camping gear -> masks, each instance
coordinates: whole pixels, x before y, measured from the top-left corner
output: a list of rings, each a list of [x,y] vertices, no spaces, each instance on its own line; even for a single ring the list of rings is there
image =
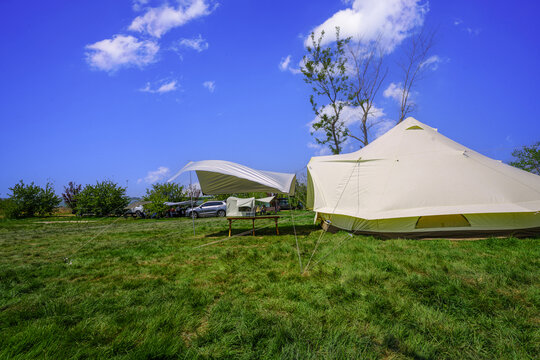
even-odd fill
[[[540,176],[524,171],[489,158],[449,139],[435,129],[412,118],[408,118],[361,150],[347,154],[313,157],[308,164],[308,207],[316,211],[316,218],[331,221],[332,226],[361,233],[389,236],[423,236],[438,235],[504,234],[525,235],[540,232]]]
[[[233,216],[237,217],[244,216],[256,216],[256,202],[263,203],[270,203],[274,198],[274,196],[264,198],[256,199],[254,197],[248,198],[229,197],[227,200],[227,217]]]
[[[227,200],[227,217],[236,216],[236,217],[247,216],[255,216],[255,197],[248,198],[244,198],[230,197]]]

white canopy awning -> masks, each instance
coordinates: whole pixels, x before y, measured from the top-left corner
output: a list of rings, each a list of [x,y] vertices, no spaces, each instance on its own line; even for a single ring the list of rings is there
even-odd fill
[[[256,199],[255,200],[255,201],[265,203],[270,203],[275,197],[276,196],[271,196],[269,197],[262,198]]]
[[[281,173],[257,170],[238,164],[232,162],[217,160],[205,160],[196,162],[190,162],[169,180],[168,182],[175,180],[178,176],[184,172],[191,171],[196,171],[203,194],[223,194],[253,192],[269,192],[293,195],[295,190],[295,174]]]

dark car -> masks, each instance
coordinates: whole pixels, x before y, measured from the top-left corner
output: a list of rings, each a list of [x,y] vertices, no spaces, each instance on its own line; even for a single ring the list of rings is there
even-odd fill
[[[192,208],[188,208],[186,211],[187,218],[192,216],[196,218],[201,217],[209,217],[214,216],[225,217],[226,213],[227,206],[225,201],[209,201],[204,203],[199,206]]]
[[[278,198],[277,200],[279,205],[279,209],[282,210],[291,210],[291,206],[288,200],[288,198]]]

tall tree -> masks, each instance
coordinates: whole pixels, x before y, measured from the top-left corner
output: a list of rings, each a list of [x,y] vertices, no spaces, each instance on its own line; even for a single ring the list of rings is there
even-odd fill
[[[517,160],[509,163],[511,165],[538,175],[540,175],[540,141],[530,146],[523,146],[523,148],[514,150],[511,155]]]
[[[411,100],[410,96],[411,92],[417,84],[423,77],[428,67],[428,60],[433,46],[435,31],[429,30],[423,27],[420,31],[412,35],[406,44],[402,59],[398,64],[401,69],[403,78],[403,85],[400,91],[400,105],[398,123],[402,122],[407,116],[415,110],[416,104]]]
[[[143,200],[151,200],[148,198],[157,195],[164,198],[166,202],[178,202],[182,201],[186,199],[186,195],[184,191],[184,187],[174,182],[168,183],[156,183],[151,185],[153,186],[149,189],[146,189],[146,194]]]
[[[168,183],[154,183],[150,189],[146,188],[146,194],[143,198],[143,200],[152,202],[145,205],[144,206],[146,213],[160,217],[165,216],[166,212],[171,206],[165,205],[165,202],[179,202],[186,199],[186,195],[184,192],[184,187],[174,182]]]
[[[376,41],[365,47],[360,40],[354,47],[349,45],[349,54],[352,61],[352,75],[349,87],[350,91],[349,98],[351,106],[360,107],[361,111],[360,128],[360,136],[354,136],[349,128],[349,136],[359,141],[363,147],[369,144],[370,140],[370,130],[374,123],[368,121],[373,114],[375,97],[376,97],[388,73],[388,67],[384,66],[384,53],[380,47],[380,42]]]
[[[336,41],[327,46],[321,46],[321,42],[324,36],[323,30],[319,38],[315,40],[315,33],[311,34],[311,46],[306,46],[307,53],[303,58],[303,65],[301,69],[305,82],[313,87],[310,100],[316,119],[312,125],[312,135],[320,131],[322,136],[314,138],[317,144],[329,146],[333,154],[339,154],[342,150],[342,145],[349,135],[349,131],[341,117],[342,111],[348,103],[348,78],[346,65],[347,59],[344,49],[351,39],[340,39],[339,34],[339,27],[336,27]]]

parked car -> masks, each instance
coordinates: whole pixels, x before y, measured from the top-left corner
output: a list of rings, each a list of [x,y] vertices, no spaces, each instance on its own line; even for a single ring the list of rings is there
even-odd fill
[[[166,213],[165,217],[182,217],[186,216],[186,211],[193,206],[201,203],[201,201],[195,201],[192,203],[189,199],[188,201],[174,202],[165,202],[164,204],[168,206],[169,208]]]
[[[186,216],[189,217],[193,216],[194,218],[215,216],[224,217],[226,214],[227,206],[225,201],[208,201],[196,207],[192,208],[188,208],[186,211]]]
[[[291,210],[291,206],[289,203],[288,198],[279,198],[277,199],[279,206],[279,210]]]
[[[134,217],[145,218],[147,215],[144,208],[144,205],[150,203],[150,201],[135,201],[128,205],[125,209],[124,217],[130,216]]]

